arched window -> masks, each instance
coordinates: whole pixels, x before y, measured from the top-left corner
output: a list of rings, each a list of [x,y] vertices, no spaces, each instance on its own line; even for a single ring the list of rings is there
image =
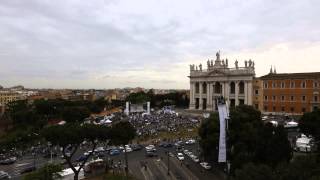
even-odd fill
[[[235,84],[236,83],[232,82],[230,84],[230,94],[235,94]]]
[[[239,92],[240,94],[244,94],[244,82],[241,81],[239,84]]]

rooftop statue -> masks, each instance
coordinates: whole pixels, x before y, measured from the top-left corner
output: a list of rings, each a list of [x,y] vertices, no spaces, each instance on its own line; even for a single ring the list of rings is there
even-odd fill
[[[199,69],[201,72],[202,70],[202,64],[200,62]]]
[[[217,52],[216,55],[217,60],[220,60],[220,52]]]
[[[252,61],[253,60],[249,59],[249,67],[252,67]]]
[[[246,59],[245,61],[245,66],[246,68],[248,63]]]
[[[235,64],[236,69],[238,69],[238,61],[236,59]]]

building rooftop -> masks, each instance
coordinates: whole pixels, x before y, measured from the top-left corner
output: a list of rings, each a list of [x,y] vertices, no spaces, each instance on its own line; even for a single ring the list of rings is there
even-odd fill
[[[313,79],[320,79],[320,72],[311,72],[307,73],[270,73],[266,75],[260,77],[260,79],[264,80],[271,79],[302,79],[312,78]]]

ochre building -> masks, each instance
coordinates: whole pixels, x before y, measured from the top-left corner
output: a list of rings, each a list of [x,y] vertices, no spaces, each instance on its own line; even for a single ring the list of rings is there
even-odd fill
[[[275,73],[270,73],[266,75],[259,78],[262,82],[262,107],[260,107],[260,110],[266,113],[270,112],[271,113],[301,114],[305,112],[310,112],[320,107],[319,95],[320,89],[320,72],[313,73],[283,73],[279,74]]]

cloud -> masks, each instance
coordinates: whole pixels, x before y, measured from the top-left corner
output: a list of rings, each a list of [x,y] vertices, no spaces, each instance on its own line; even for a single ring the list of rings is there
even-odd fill
[[[131,1],[127,0],[94,0],[90,1],[72,0],[68,1],[32,0],[28,1],[12,0],[3,0],[0,4],[0,84],[7,86],[18,84],[23,84],[28,87],[81,88],[106,88],[136,86],[159,88],[188,88],[188,63],[205,63],[206,59],[212,59],[219,49],[224,55],[236,58],[255,59],[257,75],[262,75],[268,70],[270,65],[275,65],[280,72],[295,72],[299,70],[314,70],[314,64],[318,56],[320,36],[320,22],[318,21],[320,1],[315,0],[299,1],[285,0],[281,1],[243,0],[226,1],[220,0],[213,1],[207,0],[196,1],[192,0],[164,1],[148,0]],[[304,58],[303,64],[296,58]]]

